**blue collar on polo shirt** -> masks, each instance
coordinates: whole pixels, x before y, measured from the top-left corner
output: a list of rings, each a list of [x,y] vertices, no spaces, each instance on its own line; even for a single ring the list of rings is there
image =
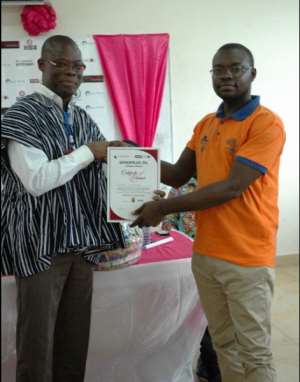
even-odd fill
[[[251,96],[251,100],[241,108],[230,115],[230,116],[226,117],[226,118],[235,120],[240,121],[244,120],[245,119],[252,114],[259,105],[260,103],[260,97],[258,96]],[[224,103],[222,103],[219,107],[215,115],[219,118],[225,118],[224,112]]]

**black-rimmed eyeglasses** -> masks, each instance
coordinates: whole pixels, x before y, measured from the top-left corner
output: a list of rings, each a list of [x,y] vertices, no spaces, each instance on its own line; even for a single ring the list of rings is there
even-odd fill
[[[250,69],[252,69],[252,66],[237,65],[233,65],[228,67],[222,66],[217,66],[211,69],[210,72],[214,77],[221,77],[228,73],[226,72],[229,71],[233,77],[237,78],[241,77],[244,73]]]
[[[86,69],[86,65],[82,62],[80,61],[76,61],[56,60],[45,60],[49,63],[54,67],[59,70],[64,71],[69,70],[70,68],[76,72],[77,73],[81,73]]]

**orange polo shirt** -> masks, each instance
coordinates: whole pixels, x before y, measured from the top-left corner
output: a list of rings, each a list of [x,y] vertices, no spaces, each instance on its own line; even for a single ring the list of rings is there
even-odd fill
[[[280,156],[285,142],[285,134],[283,124],[280,118],[270,110],[260,105],[258,96],[253,96],[251,101],[228,118],[224,118],[222,104],[217,112],[207,115],[196,126],[192,137],[186,146],[196,152],[197,178],[199,187],[204,187],[212,183],[226,179],[235,159],[261,171],[262,175],[251,184],[241,196],[221,205],[196,212],[196,221],[197,229],[193,248],[196,253],[210,256],[244,266],[275,266],[276,236],[278,224],[278,208],[277,204],[278,190],[278,176]]]

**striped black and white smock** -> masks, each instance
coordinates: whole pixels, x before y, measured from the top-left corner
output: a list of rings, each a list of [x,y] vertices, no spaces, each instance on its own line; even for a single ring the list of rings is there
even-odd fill
[[[95,161],[75,175],[71,181],[40,196],[36,197],[27,192],[19,179],[10,168],[6,150],[8,140],[14,140],[25,145],[32,146],[43,151],[51,161],[63,156],[68,147],[68,141],[64,131],[63,111],[56,103],[49,98],[39,93],[35,93],[21,99],[7,111],[2,120],[1,137],[1,180],[2,184],[1,199],[1,228],[2,232],[1,247],[1,269],[2,275],[15,275],[23,277],[29,276],[49,268],[51,264],[51,258],[56,255],[62,254],[71,249],[83,254],[87,261],[97,264],[100,257],[100,252],[125,246],[121,225],[108,223],[106,217],[106,178],[100,161]],[[105,139],[94,122],[85,111],[77,106],[73,106],[72,110],[75,146],[79,147],[88,143]]]

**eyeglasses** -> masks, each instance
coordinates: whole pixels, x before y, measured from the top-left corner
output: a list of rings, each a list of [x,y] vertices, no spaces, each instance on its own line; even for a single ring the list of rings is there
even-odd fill
[[[218,67],[214,67],[214,68],[210,70],[210,72],[214,77],[218,78],[223,76],[229,71],[233,77],[238,78],[239,78],[247,71],[252,68],[252,66],[234,65],[233,65],[229,67],[221,67],[223,66]]]
[[[76,73],[81,73],[86,69],[86,65],[83,63],[79,61],[72,61],[58,60],[54,61],[50,60],[45,60],[57,69],[62,71],[66,71],[67,70],[71,67]]]

